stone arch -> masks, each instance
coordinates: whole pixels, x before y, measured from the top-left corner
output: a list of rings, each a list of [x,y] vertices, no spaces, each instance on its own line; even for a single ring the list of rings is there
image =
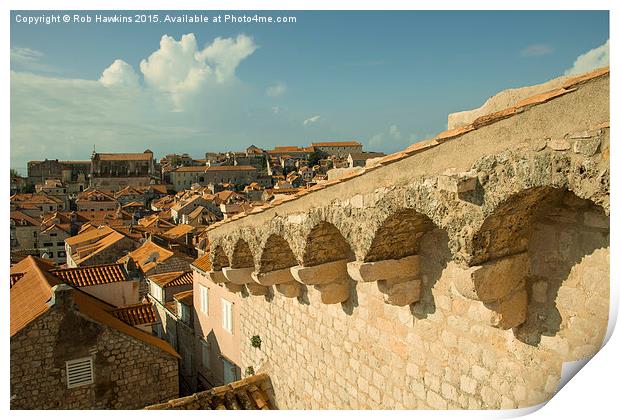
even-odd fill
[[[212,269],[215,271],[221,271],[223,267],[229,266],[229,260],[227,256],[224,251],[223,247],[220,245],[216,245],[211,254]]]
[[[243,239],[238,239],[234,246],[232,254],[230,260],[230,267],[235,268],[243,268],[254,267],[254,260],[253,255],[249,246],[247,242]]]
[[[386,218],[375,233],[370,248],[364,258],[364,262],[370,262],[391,259],[398,259],[418,253],[420,240],[423,235],[435,227],[432,221],[426,216],[412,209],[399,209]]]
[[[258,272],[269,272],[288,268],[298,264],[296,259],[287,241],[281,236],[277,234],[271,234],[266,240],[262,248],[262,252],[260,256],[258,267],[259,267]]]
[[[564,355],[568,361],[589,356],[600,347],[606,330],[609,300],[609,218],[602,207],[591,200],[581,198],[568,189],[545,186],[526,189],[510,196],[495,207],[475,233],[472,241],[471,276],[469,286],[458,288],[481,302],[492,312],[491,323],[501,328],[512,328],[517,338],[526,344],[556,347],[560,341],[567,350]]]
[[[355,256],[349,244],[339,230],[331,223],[325,221],[321,221],[310,230],[306,240],[303,255],[303,266],[313,266],[339,260],[353,260]]]

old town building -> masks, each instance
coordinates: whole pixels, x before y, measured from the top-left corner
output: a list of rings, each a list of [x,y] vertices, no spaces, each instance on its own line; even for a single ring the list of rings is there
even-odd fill
[[[136,409],[178,397],[178,354],[168,343],[124,322],[113,314],[115,307],[61,282],[50,272],[48,263],[33,257],[29,257],[12,267],[10,298],[10,409]]]

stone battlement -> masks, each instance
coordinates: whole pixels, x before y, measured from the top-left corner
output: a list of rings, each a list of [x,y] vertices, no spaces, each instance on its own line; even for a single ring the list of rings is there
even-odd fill
[[[265,344],[262,349],[241,349],[246,366],[263,366],[272,379],[279,408],[503,408],[529,406],[549,399],[558,384],[562,363],[593,355],[600,348],[607,326],[609,291],[609,69],[604,69],[563,81],[551,91],[535,94],[499,110],[377,161],[357,173],[318,186],[210,228],[211,280],[244,296],[239,322],[248,337],[259,333]]]

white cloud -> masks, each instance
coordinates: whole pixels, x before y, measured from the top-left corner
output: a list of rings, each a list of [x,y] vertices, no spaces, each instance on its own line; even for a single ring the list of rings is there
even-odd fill
[[[308,118],[303,121],[303,125],[306,126],[313,124],[318,121],[321,117],[320,115],[315,115],[315,116]]]
[[[393,138],[397,140],[401,139],[401,133],[397,125],[391,125],[389,128],[389,133]]]
[[[133,67],[124,61],[117,58],[108,68],[106,68],[103,72],[99,80],[101,84],[107,87],[112,87],[116,86],[126,88],[135,88],[139,87],[139,81],[138,76]]]
[[[58,71],[58,68],[49,65],[41,61],[45,56],[42,52],[30,48],[22,47],[11,47],[10,53],[11,67],[21,68],[26,70],[46,72],[54,72]]]
[[[282,108],[279,106],[276,106],[272,107],[272,110],[274,114],[279,114],[281,112]]]
[[[223,84],[235,80],[235,71],[240,62],[254,52],[257,48],[252,39],[244,35],[240,35],[235,38],[217,38],[202,50],[198,50],[196,38],[193,33],[182,36],[179,42],[167,35],[163,35],[160,41],[160,48],[139,64],[147,85],[157,90],[169,93],[177,109],[182,109],[184,100],[203,91],[209,82]]]
[[[534,44],[527,47],[520,52],[521,56],[528,57],[537,56],[541,56],[549,54],[553,52],[554,50],[552,47],[546,44]]]
[[[271,97],[277,97],[282,95],[286,92],[287,86],[283,83],[280,82],[272,86],[269,86],[266,90],[266,94]]]
[[[604,44],[585,53],[577,57],[571,68],[565,71],[565,75],[572,75],[587,72],[599,68],[609,66],[609,39]]]
[[[211,63],[214,68],[218,82],[222,83],[227,81],[233,77],[236,69],[240,63],[242,61],[253,53],[257,48],[251,37],[241,34],[234,39],[230,38],[217,38],[208,46],[203,50],[196,54],[197,59]]]

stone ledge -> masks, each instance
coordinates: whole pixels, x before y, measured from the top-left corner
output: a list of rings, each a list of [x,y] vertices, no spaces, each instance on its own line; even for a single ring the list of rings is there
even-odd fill
[[[236,285],[242,285],[253,282],[251,275],[253,271],[253,267],[241,268],[223,267],[222,271],[224,275],[229,282]]]
[[[370,262],[355,261],[347,263],[347,272],[352,279],[359,282],[370,282],[384,280],[393,280],[402,277],[404,273],[407,277],[418,277],[421,263],[419,255],[413,255],[398,259],[393,259]]]
[[[289,268],[295,280],[303,284],[310,285],[316,285],[342,281],[348,280],[347,265],[348,261],[343,259],[314,266],[307,267],[301,266],[296,266]]]

